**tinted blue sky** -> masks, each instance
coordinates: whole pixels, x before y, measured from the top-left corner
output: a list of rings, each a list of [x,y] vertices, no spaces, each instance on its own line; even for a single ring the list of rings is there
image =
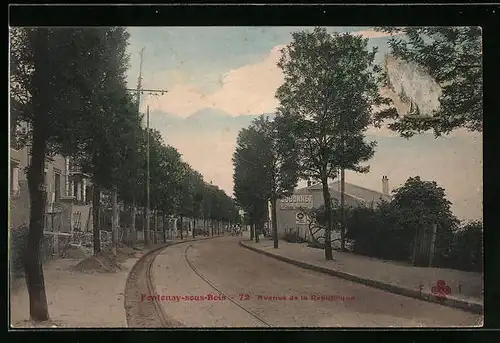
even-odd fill
[[[133,27],[128,29],[131,34],[129,51],[131,55],[131,68],[129,72],[129,82],[132,87],[136,85],[139,72],[140,50],[145,47],[144,62],[144,85],[152,84],[156,86],[158,81],[155,75],[162,71],[174,69],[184,72],[189,75],[189,81],[197,84],[204,90],[211,91],[217,88],[221,75],[229,70],[257,62],[275,46],[290,43],[292,32],[306,29],[312,31],[313,27]],[[387,50],[387,43],[388,37],[372,39],[369,43],[369,49],[376,44],[379,48],[379,61]],[[345,32],[369,30],[369,27],[335,27],[329,28],[329,32]],[[167,79],[162,79],[162,85],[168,87],[172,82]]]

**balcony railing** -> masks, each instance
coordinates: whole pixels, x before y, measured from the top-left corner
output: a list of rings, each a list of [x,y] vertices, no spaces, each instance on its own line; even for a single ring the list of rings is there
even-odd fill
[[[91,176],[83,172],[81,167],[75,164],[71,164],[70,162],[69,170],[69,174],[72,175],[79,175],[84,176],[88,178]]]

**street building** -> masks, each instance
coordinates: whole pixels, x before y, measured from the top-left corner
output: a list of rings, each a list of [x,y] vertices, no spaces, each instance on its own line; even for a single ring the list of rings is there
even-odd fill
[[[91,207],[91,191],[90,176],[82,172],[79,167],[72,162],[71,158],[58,155],[46,159],[45,172],[46,212],[45,230],[53,231],[56,226],[56,231],[71,233],[74,229],[84,231],[93,229],[90,211]],[[18,149],[11,147],[10,152],[10,227],[15,228],[29,223],[29,193],[27,179],[27,170],[30,160],[29,146]]]
[[[293,232],[307,241],[311,241],[309,229],[309,219],[307,215],[308,211],[314,208],[318,208],[324,204],[322,188],[321,183],[313,184],[309,183],[306,187],[296,189],[293,194],[289,197],[278,200],[277,207],[277,220],[278,236],[282,237],[288,232]],[[345,207],[351,206],[370,205],[376,206],[381,200],[391,201],[391,197],[389,194],[389,181],[387,176],[383,176],[381,191],[377,191],[349,183],[345,182]],[[329,188],[331,197],[340,204],[341,194],[340,180],[329,184]],[[332,240],[338,239],[339,233],[332,230]],[[324,235],[321,229],[314,237],[319,237]]]

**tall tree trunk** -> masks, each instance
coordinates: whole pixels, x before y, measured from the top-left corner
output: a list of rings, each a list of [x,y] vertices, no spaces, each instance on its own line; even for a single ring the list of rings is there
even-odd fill
[[[93,241],[94,255],[98,254],[101,250],[100,235],[100,193],[101,195],[100,189],[94,179],[93,185],[94,189],[92,194],[93,194],[92,206],[93,224]]]
[[[183,239],[183,217],[181,214],[180,219],[180,237],[182,241]]]
[[[340,212],[340,225],[341,251],[346,251],[345,246],[345,169],[341,167],[341,191]]]
[[[250,220],[249,225],[250,223],[250,240],[252,240],[253,242],[254,236],[254,229],[253,220]]]
[[[144,206],[143,214],[144,218],[144,222],[145,224],[143,228],[144,235],[144,239],[145,245],[147,248],[150,244],[150,222],[149,209],[145,207]]]
[[[258,243],[259,243],[259,232],[257,226],[257,224],[254,224],[254,230],[255,242]]]
[[[117,197],[117,193],[116,189],[113,189],[112,194],[112,243],[117,244],[119,239],[118,232],[118,214]]]
[[[131,246],[134,247],[135,247],[137,237],[136,224],[136,213],[135,198],[132,203],[131,210],[132,219],[131,228]]]
[[[157,211],[155,210],[153,210],[153,217],[154,215],[153,224],[153,240],[154,244],[157,244]]]
[[[166,216],[164,213],[162,216],[162,229],[163,239],[163,243],[166,243]]]
[[[411,261],[413,266],[416,266],[417,249],[418,233],[418,229],[415,229],[414,232],[414,237],[412,243],[412,250]]]
[[[34,107],[34,116],[32,130],[33,138],[31,152],[31,162],[29,166],[27,178],[30,196],[30,219],[25,256],[25,266],[27,288],[29,295],[30,319],[37,321],[45,321],[49,319],[48,309],[40,250],[41,241],[43,236],[46,195],[44,197],[44,174],[47,140],[47,134],[46,125],[49,106],[48,102],[51,95],[46,92],[50,74],[48,68],[48,29],[37,29],[34,53],[35,70],[34,75],[34,90],[32,95]]]
[[[325,209],[325,215],[327,219],[327,226],[325,229],[325,244],[324,242],[325,250],[325,260],[333,260],[333,257],[331,243],[332,218],[331,213],[331,202],[329,189],[328,185],[328,181],[327,177],[322,177],[322,186],[323,194]]]
[[[211,234],[212,237],[214,235],[214,231],[213,220],[211,219],[210,218],[209,223]]]
[[[271,200],[271,214],[272,228],[274,245],[274,249],[278,249],[278,238],[277,219],[277,212],[276,208],[277,200],[275,196]]]
[[[196,221],[196,215],[193,219],[193,222],[192,235],[193,240],[195,237]]]

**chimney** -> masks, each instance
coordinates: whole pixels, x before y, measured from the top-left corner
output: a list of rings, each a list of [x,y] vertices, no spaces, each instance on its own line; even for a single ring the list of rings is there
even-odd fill
[[[389,181],[387,176],[385,174],[382,178],[382,193],[386,195],[389,195]]]

